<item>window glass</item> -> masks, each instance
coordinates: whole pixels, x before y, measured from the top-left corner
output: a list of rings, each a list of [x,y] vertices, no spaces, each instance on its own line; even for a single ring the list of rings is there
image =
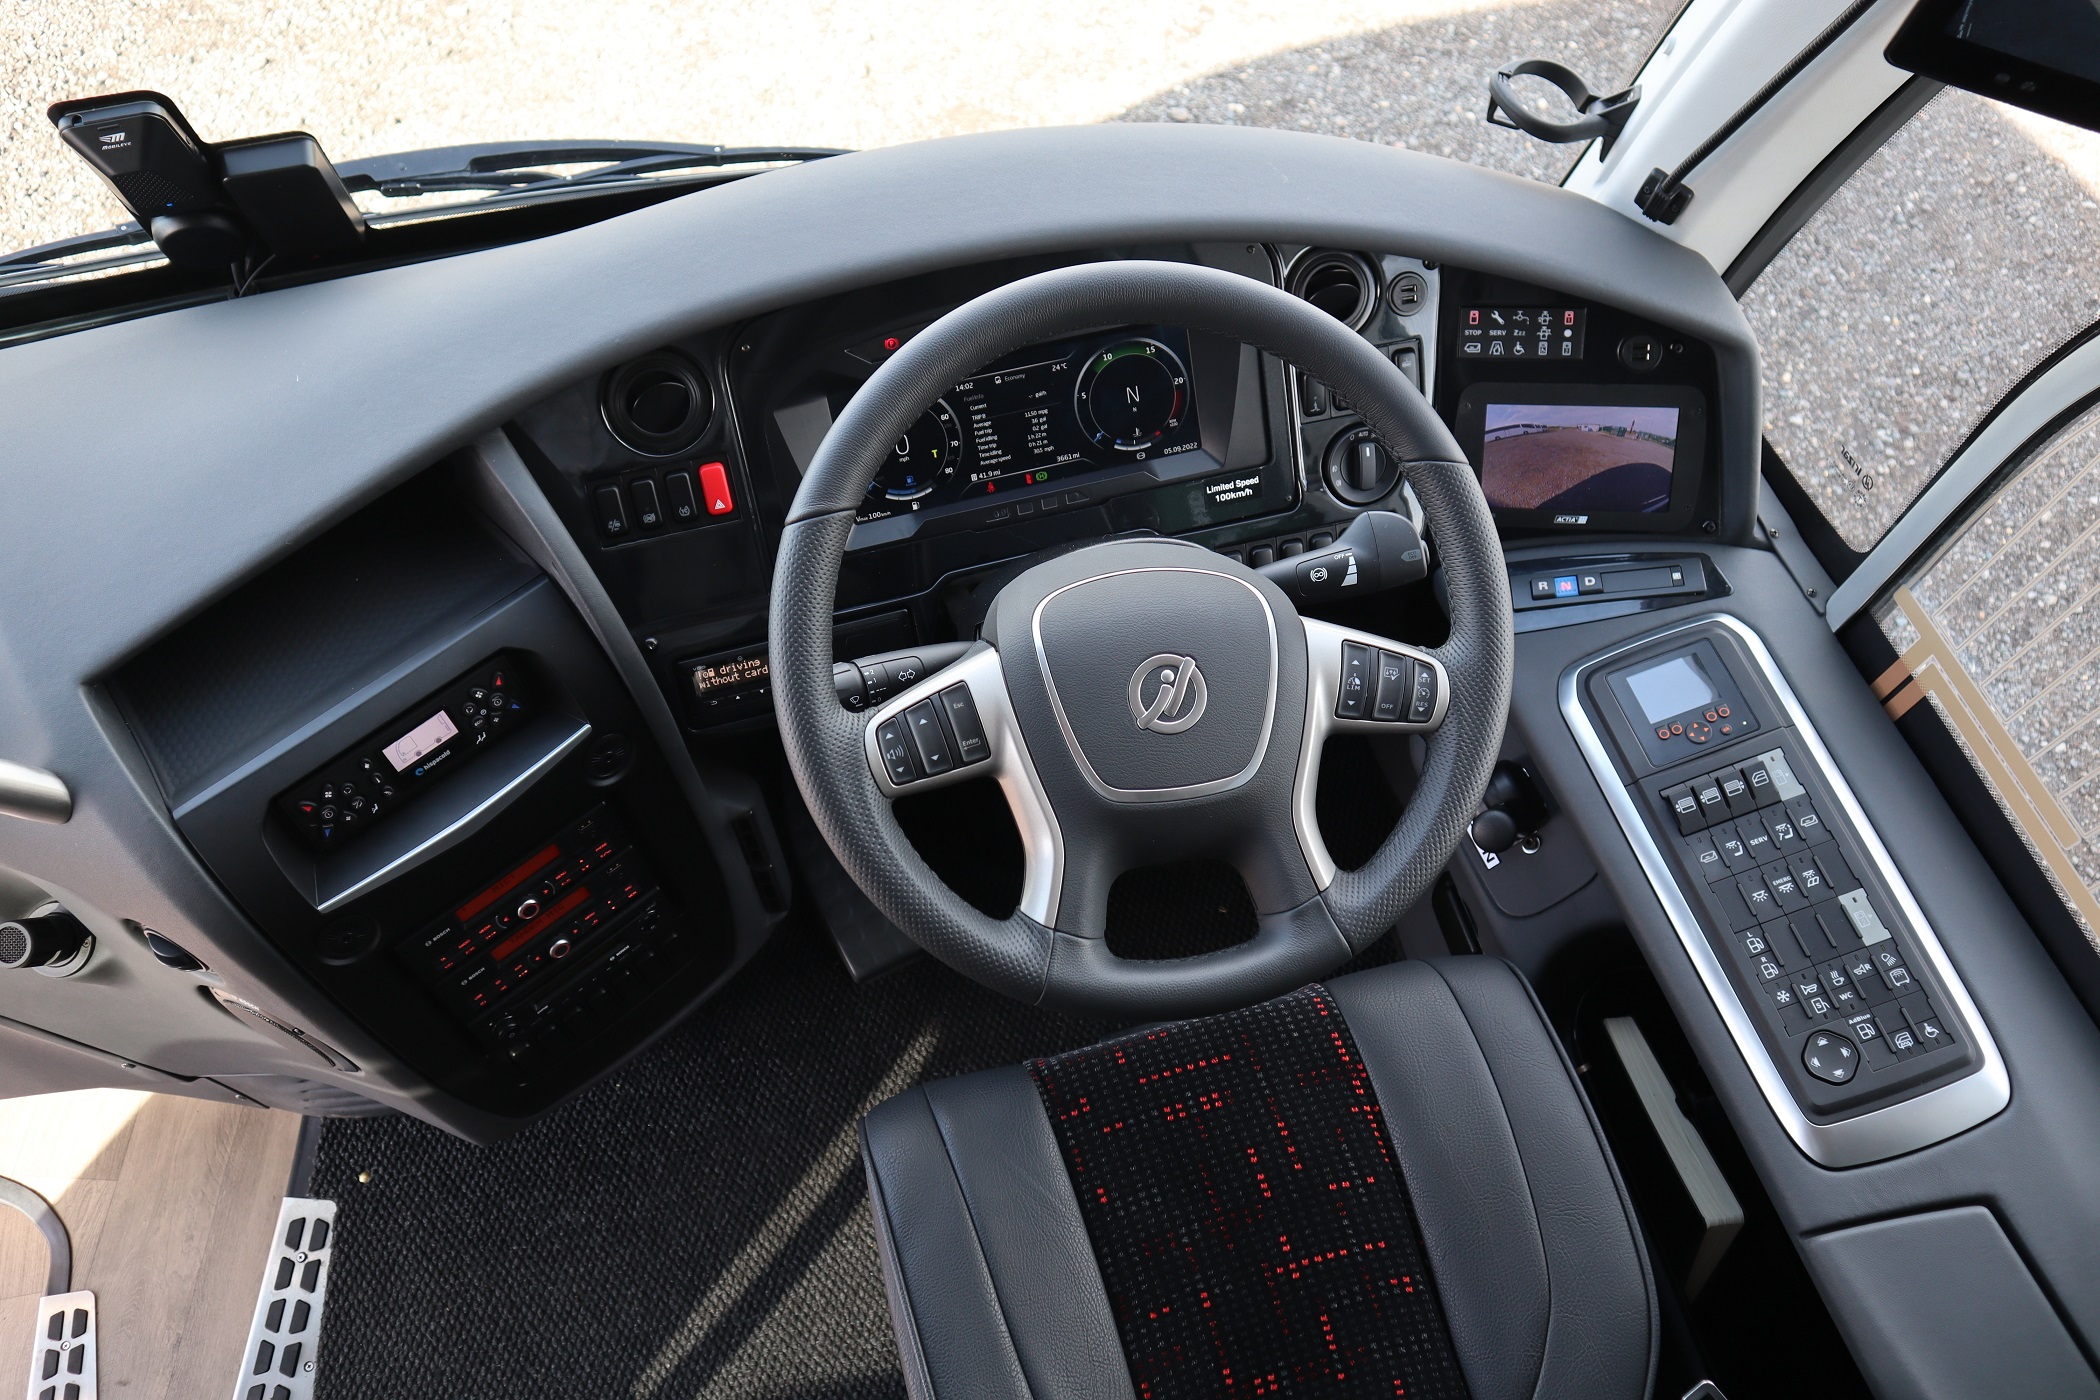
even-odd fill
[[[1966,522],[1880,601],[1874,615],[1901,658],[1875,687],[1898,719],[1918,702],[1932,703],[2090,940],[2100,931],[2100,665],[2100,408],[2096,406],[2053,436]]]
[[[1944,91],[1892,138],[1779,254],[1742,299],[1763,351],[1765,435],[1796,480],[1852,549],[1865,551],[1881,536],[2020,377],[2100,314],[2100,138],[1957,90]]]

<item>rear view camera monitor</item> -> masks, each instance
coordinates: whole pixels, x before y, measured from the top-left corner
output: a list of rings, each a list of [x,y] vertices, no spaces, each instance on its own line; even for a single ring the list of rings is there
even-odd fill
[[[1703,405],[1696,392],[1671,386],[1600,386],[1475,384],[1460,400],[1460,436],[1476,467],[1487,502],[1499,520],[1508,525],[1549,528],[1670,529],[1685,523],[1694,502],[1705,434]]]

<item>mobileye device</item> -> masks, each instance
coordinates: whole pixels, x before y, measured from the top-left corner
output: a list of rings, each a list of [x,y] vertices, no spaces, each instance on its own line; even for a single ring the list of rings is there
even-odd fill
[[[364,220],[313,137],[297,132],[215,145],[204,143],[168,97],[147,90],[56,103],[48,113],[61,139],[90,165],[174,264],[195,267],[227,267],[263,249],[294,257],[351,252],[363,238]]]

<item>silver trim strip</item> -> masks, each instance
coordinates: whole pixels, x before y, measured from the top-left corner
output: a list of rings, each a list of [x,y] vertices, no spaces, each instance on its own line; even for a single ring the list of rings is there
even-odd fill
[[[1064,862],[1062,833],[1026,746],[1005,685],[1000,654],[981,640],[959,660],[928,676],[870,712],[864,727],[864,752],[878,788],[889,800],[984,776],[995,777],[1007,799],[1023,841],[1025,880],[1017,910],[1045,927],[1053,927],[1059,906]],[[890,781],[876,737],[881,724],[958,683],[967,683],[991,748],[989,759],[900,786]]]
[[[442,829],[342,890],[324,896],[314,907],[324,915],[344,906],[388,880],[458,844],[482,828],[521,791],[548,772],[592,734],[592,725],[580,721],[576,728],[547,753]]]
[[[1349,732],[1388,735],[1432,732],[1441,725],[1448,711],[1451,689],[1448,673],[1436,657],[1424,650],[1372,634],[1301,617],[1307,645],[1307,712],[1293,794],[1292,817],[1300,849],[1320,891],[1330,887],[1338,871],[1318,827],[1316,802],[1321,755],[1329,734]],[[1430,667],[1437,676],[1437,697],[1429,721],[1420,723],[1336,718],[1334,711],[1340,683],[1342,644],[1347,641],[1402,654]]]
[[[1638,638],[1568,668],[1559,679],[1559,702],[1564,717],[1668,918],[1759,1088],[1784,1130],[1805,1155],[1825,1167],[1843,1168],[1886,1159],[1942,1141],[1995,1116],[2011,1101],[2009,1076],[1995,1042],[1909,888],[1761,638],[1740,620],[1717,612]],[[1920,949],[1974,1039],[1983,1063],[1962,1079],[1899,1103],[1831,1123],[1813,1123],[1799,1108],[1649,829],[1581,700],[1583,683],[1590,673],[1634,649],[1704,626],[1718,626],[1736,636],[1757,663],[1811,762],[1815,763],[1910,927]]]
[[[70,791],[62,779],[46,771],[0,759],[0,813],[24,819],[61,825],[69,821],[73,808]]]
[[[2100,339],[2077,348],[2030,385],[1955,458],[1899,518],[1855,570],[1833,591],[1825,614],[1832,631],[1838,630],[1885,589],[1985,480],[2055,419],[2100,388]]]
[[[1059,728],[1082,775],[1099,795],[1112,801],[1143,803],[1173,801],[1211,795],[1235,789],[1250,781],[1265,759],[1273,732],[1280,662],[1275,615],[1266,597],[1249,581],[1212,569],[1157,566],[1113,571],[1062,586],[1043,598],[1032,612],[1031,625],[1035,653]],[[1270,675],[1262,726],[1253,755],[1242,771],[1221,779],[1169,788],[1125,789],[1107,784],[1095,771],[1067,718],[1044,646],[1042,623],[1043,611],[1063,593],[1118,577],[1160,573],[1181,573],[1222,579],[1244,588],[1261,606],[1270,644]],[[1204,658],[1196,657],[1200,669]]]

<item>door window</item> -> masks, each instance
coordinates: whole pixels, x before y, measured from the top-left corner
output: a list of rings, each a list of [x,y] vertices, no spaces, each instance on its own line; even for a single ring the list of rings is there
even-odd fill
[[[1742,299],[1763,351],[1765,435],[1786,469],[1851,550],[1864,553],[1885,533],[2000,400],[2026,373],[2100,315],[2100,137],[1950,88],[1942,92],[1875,154],[1766,268]]]
[[[1873,617],[1900,657],[1874,684],[1891,715],[1899,719],[1920,703],[1933,706],[2095,949],[2100,949],[2100,679],[2100,406],[2090,407],[2037,446],[2004,482],[1876,603]]]

